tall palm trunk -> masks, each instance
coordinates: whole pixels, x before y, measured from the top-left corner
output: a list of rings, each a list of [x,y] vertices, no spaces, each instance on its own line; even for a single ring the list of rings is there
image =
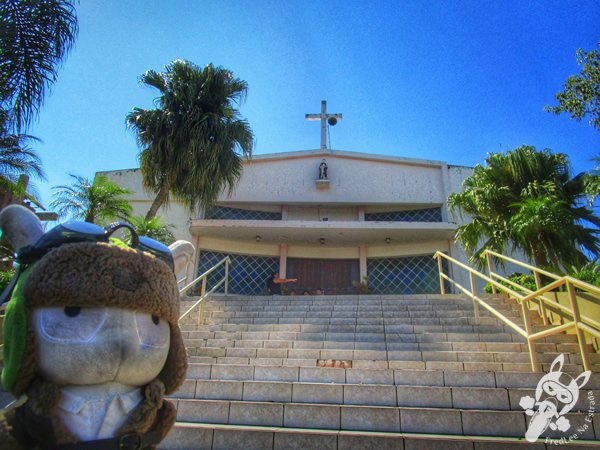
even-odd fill
[[[167,183],[164,183],[160,188],[152,204],[145,217],[145,220],[150,220],[155,217],[159,209],[166,201],[168,197],[169,191],[169,187]]]

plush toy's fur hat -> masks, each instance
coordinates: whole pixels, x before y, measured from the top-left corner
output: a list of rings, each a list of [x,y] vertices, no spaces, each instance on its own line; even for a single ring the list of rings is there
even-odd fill
[[[185,378],[187,364],[186,351],[178,324],[179,308],[179,294],[174,273],[166,263],[148,253],[123,246],[101,243],[82,242],[62,245],[52,250],[35,263],[23,274],[15,289],[11,303],[22,301],[20,314],[14,312],[19,308],[8,308],[5,323],[5,371],[13,371],[12,377],[3,376],[3,383],[7,384],[7,377],[12,380],[6,388],[17,396],[25,392],[36,375],[36,355],[33,334],[27,321],[21,323],[30,308],[44,306],[116,307],[141,311],[156,315],[170,323],[170,347],[167,359],[158,378],[165,386],[165,393],[170,394],[178,388]],[[4,231],[6,213],[0,214],[0,226]]]

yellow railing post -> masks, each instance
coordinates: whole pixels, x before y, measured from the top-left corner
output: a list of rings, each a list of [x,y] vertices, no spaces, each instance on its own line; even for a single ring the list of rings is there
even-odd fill
[[[580,317],[580,313],[577,301],[577,296],[575,286],[573,286],[567,278],[567,288],[572,309],[573,319],[578,340],[578,342],[582,359],[582,363],[584,370],[590,370],[591,366],[587,349],[587,345],[584,332],[580,327],[581,318]]]
[[[439,276],[440,288],[440,292],[443,296],[446,293],[445,290],[443,274],[442,258],[438,253],[437,257]]]
[[[525,328],[527,335],[527,340],[528,350],[530,354],[530,358],[531,366],[533,372],[539,372],[541,369],[538,361],[537,354],[535,348],[535,342],[530,338],[533,333],[532,327],[529,315],[529,309],[526,301],[521,301],[521,306],[522,312]]]
[[[494,280],[493,271],[492,259],[490,254],[486,252],[486,257],[488,268],[489,277]],[[492,292],[493,294],[497,294],[497,290],[495,285],[493,283],[492,286]]]
[[[538,308],[540,316],[542,317],[543,323],[544,325],[548,325],[547,320],[545,306],[544,302],[540,298]],[[540,276],[539,272],[534,270],[534,275],[535,279],[536,287],[538,291],[542,288],[541,276]]]
[[[474,311],[475,315],[476,323],[479,324],[480,320],[479,307],[478,303],[475,299],[476,295],[477,295],[476,284],[475,276],[473,272],[469,272],[470,281],[472,297]]]

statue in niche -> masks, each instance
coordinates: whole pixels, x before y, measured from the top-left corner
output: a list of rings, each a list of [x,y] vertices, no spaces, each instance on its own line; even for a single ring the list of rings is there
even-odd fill
[[[327,180],[328,174],[327,175],[328,167],[324,158],[319,166],[319,180]]]

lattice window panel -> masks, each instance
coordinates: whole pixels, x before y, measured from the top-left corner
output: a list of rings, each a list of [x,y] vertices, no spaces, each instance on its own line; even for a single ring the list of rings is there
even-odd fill
[[[397,211],[378,213],[365,213],[365,221],[381,221],[404,222],[442,222],[442,218],[441,207],[435,207],[437,208],[432,208],[413,210]]]
[[[367,259],[368,284],[370,292],[374,294],[431,294],[440,292],[439,278],[437,261],[430,256],[415,256],[411,257],[383,258]],[[443,273],[448,273],[447,261],[443,260]],[[446,292],[450,292],[448,283],[445,281]]]
[[[282,216],[281,212],[269,212],[263,211],[242,209],[222,206],[214,206],[211,211],[208,212],[206,219],[231,220],[282,220]]]
[[[272,273],[279,271],[279,259],[276,257],[270,257],[239,255],[229,255],[231,262],[229,269],[229,293],[233,294],[248,295],[260,295],[265,293],[267,280],[272,277]],[[199,276],[227,256],[227,254],[218,252],[202,251],[199,260],[198,274]],[[224,277],[225,270],[224,265],[208,276],[207,285],[207,292]],[[217,292],[224,292],[224,286],[220,286]]]

